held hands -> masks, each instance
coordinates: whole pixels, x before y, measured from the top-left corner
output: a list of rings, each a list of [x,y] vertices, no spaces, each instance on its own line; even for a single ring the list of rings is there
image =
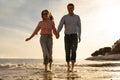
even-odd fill
[[[58,40],[59,37],[59,33],[58,33],[55,35]]]

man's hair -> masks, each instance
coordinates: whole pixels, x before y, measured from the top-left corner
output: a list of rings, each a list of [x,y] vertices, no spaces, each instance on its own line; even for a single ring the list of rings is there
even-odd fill
[[[73,6],[74,8],[74,4],[72,3],[70,3],[66,6],[68,7],[69,6]]]

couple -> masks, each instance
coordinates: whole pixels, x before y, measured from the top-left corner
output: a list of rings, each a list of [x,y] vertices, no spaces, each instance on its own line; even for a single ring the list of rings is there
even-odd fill
[[[68,14],[63,16],[61,20],[57,30],[56,31],[55,25],[53,20],[53,16],[51,14],[48,10],[44,10],[41,12],[41,16],[43,20],[39,22],[39,23],[34,31],[30,37],[26,39],[26,41],[30,40],[32,38],[41,30],[40,35],[41,33],[40,42],[42,48],[44,61],[45,62],[43,62],[45,66],[45,72],[46,72],[50,71],[48,69],[48,65],[51,72],[52,59],[53,61],[52,56],[52,48],[53,44],[52,33],[53,31],[53,33],[56,37],[57,39],[59,38],[59,34],[61,30],[63,27],[64,24],[65,26],[65,38],[64,36],[65,48],[66,58],[67,66],[67,70],[68,72],[73,71],[75,62],[76,62],[76,53],[78,41],[79,43],[81,39],[80,37],[81,35],[81,23],[80,19],[78,15],[74,14],[74,4],[71,3],[67,5],[68,13]],[[71,67],[70,65],[71,62]]]

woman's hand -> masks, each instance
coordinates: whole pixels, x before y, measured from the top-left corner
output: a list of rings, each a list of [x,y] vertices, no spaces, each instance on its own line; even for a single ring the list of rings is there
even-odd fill
[[[25,42],[26,41],[28,41],[32,38],[26,38]]]

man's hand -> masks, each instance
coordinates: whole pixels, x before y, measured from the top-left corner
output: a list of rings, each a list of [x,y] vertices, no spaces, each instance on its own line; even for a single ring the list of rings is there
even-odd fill
[[[80,44],[81,39],[82,38],[78,37],[78,41]]]

